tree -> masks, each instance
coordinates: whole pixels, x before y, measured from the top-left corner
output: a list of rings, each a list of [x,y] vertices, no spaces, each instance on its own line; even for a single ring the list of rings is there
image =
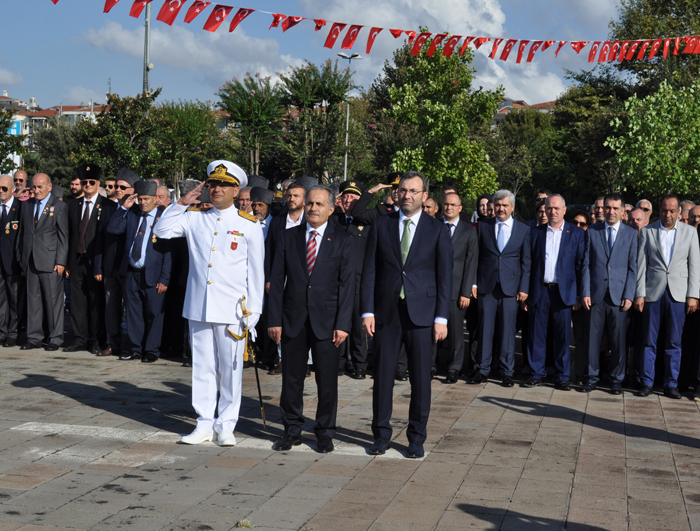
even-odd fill
[[[23,147],[24,135],[11,135],[10,130],[13,125],[12,112],[4,109],[0,109],[0,174],[4,174],[8,173],[12,170],[17,168],[16,164],[9,157],[15,154],[21,155],[25,153],[25,148]]]
[[[71,158],[71,154],[77,149],[76,139],[78,135],[77,127],[64,118],[51,117],[47,121],[46,126],[36,130],[33,136],[34,152],[25,157],[25,169],[29,169],[31,163],[31,173],[45,173],[51,176],[53,182],[66,186],[75,174],[77,164]]]
[[[677,90],[664,80],[657,92],[642,99],[633,96],[624,103],[628,120],[614,119],[613,124],[616,135],[608,138],[605,145],[615,152],[617,161],[626,179],[639,189],[659,197],[666,193],[695,194],[700,173],[700,141],[696,134],[700,127],[700,82]]]
[[[268,76],[263,78],[257,73],[253,76],[247,75],[242,83],[236,79],[226,82],[217,94],[221,100],[219,107],[228,113],[232,122],[238,127],[238,136],[243,150],[248,155],[250,174],[260,174],[260,155],[270,150],[277,144],[277,139],[281,132],[283,111],[280,100],[281,94],[277,85],[272,85]]]

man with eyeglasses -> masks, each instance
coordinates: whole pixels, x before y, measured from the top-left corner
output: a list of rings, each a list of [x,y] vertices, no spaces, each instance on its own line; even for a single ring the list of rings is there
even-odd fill
[[[14,347],[17,343],[19,323],[18,318],[19,300],[21,280],[21,272],[17,250],[17,241],[22,208],[24,204],[16,199],[13,194],[15,188],[11,177],[6,175],[0,177],[0,343],[5,347]]]
[[[68,269],[71,298],[71,320],[74,342],[62,351],[67,352],[88,351],[95,355],[107,348],[104,314],[104,285],[95,279],[94,264],[97,245],[97,241],[104,238],[100,221],[106,209],[116,210],[116,205],[98,193],[103,170],[94,163],[80,164],[77,170],[83,193],[82,197],[68,204],[69,242]]]
[[[636,207],[644,211],[646,218],[647,224],[650,223],[651,217],[653,213],[652,203],[648,200],[642,199],[637,202]]]
[[[25,170],[17,170],[14,175],[13,180],[14,184],[15,194],[21,194],[28,186],[28,176]]]

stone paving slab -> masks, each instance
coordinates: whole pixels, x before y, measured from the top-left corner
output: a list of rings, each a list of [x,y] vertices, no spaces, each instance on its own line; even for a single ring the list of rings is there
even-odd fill
[[[675,402],[657,393],[643,399],[628,391],[617,397],[598,390],[589,395],[555,391],[551,385],[535,389],[503,388],[495,380],[479,386],[434,382],[425,459],[408,460],[406,435],[409,383],[395,385],[394,439],[387,455],[373,458],[366,450],[371,442],[371,379],[360,381],[340,377],[337,449],[326,456],[316,452],[312,425],[317,394],[310,378],[305,391],[306,422],[302,446],[278,454],[270,448],[283,431],[279,411],[280,377],[260,373],[268,424],[262,425],[253,370],[244,371],[244,395],[234,448],[209,443],[194,447],[177,444],[181,434],[191,431],[195,421],[189,398],[191,373],[174,360],[162,360],[152,365],[97,358],[85,353],[53,355],[40,351],[1,350],[0,394],[4,407],[0,414],[0,531],[159,530],[226,531],[248,525],[257,530],[441,530],[487,529],[492,530],[700,530],[700,410],[690,396]]]

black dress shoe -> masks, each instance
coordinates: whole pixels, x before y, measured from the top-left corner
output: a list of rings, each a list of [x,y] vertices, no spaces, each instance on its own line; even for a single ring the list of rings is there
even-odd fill
[[[293,446],[297,446],[301,444],[301,437],[297,436],[293,436],[286,434],[283,438],[279,440],[274,443],[272,449],[276,451],[287,451],[291,450]]]
[[[187,367],[191,368],[192,367],[192,363],[189,361],[185,361],[182,365],[182,367]]]
[[[317,443],[317,451],[320,453],[329,453],[333,451],[334,447],[333,442],[331,438],[327,436],[319,436]]]
[[[425,455],[422,443],[412,442],[409,444],[407,456],[410,458],[421,458]]]
[[[501,385],[504,387],[513,387],[514,385],[514,381],[512,377],[510,376],[504,376]]]
[[[564,382],[559,382],[555,384],[555,389],[563,391],[571,391],[572,387],[572,386],[571,382],[567,381],[562,381]]]
[[[639,390],[638,395],[642,397],[648,397],[650,394],[652,390],[653,389],[649,386],[643,385]]]
[[[677,388],[673,387],[669,387],[664,389],[664,395],[669,398],[674,399],[681,399],[682,397],[681,393],[679,392]]]
[[[51,343],[44,348],[45,351],[47,351],[51,352],[56,351],[60,348],[59,345]]]
[[[350,377],[357,380],[361,380],[366,378],[366,370],[364,369],[355,369],[354,373]]]
[[[519,385],[524,388],[531,388],[538,387],[542,385],[542,379],[530,378],[524,382],[523,382]]]
[[[136,355],[129,353],[125,354],[121,354],[118,359],[122,361],[124,361],[133,360],[138,358]]]
[[[89,348],[89,352],[95,355],[101,354],[100,353],[104,350],[98,346],[100,345],[93,345],[93,346]]]
[[[63,349],[63,352],[70,352],[87,351],[87,345],[84,344],[74,343],[73,344]]]
[[[153,363],[157,361],[158,361],[158,357],[152,354],[145,354],[141,359],[142,364],[143,363]]]
[[[397,372],[395,376],[395,380],[400,381],[407,381],[408,379],[407,371],[403,371],[401,372]]]
[[[435,368],[431,368],[431,379],[434,379],[437,375],[437,369]]]
[[[447,376],[444,383],[451,384],[457,383],[458,375],[457,371],[451,370],[449,370]]]
[[[3,346],[7,348],[14,347],[17,345],[17,341],[14,339],[6,339],[3,344]]]
[[[610,393],[614,395],[621,395],[622,393],[622,386],[620,382],[614,382],[613,384],[612,382]]]
[[[382,439],[378,439],[369,447],[369,455],[384,455],[389,447],[390,445],[390,441]]]
[[[476,374],[468,378],[467,377],[466,383],[469,384],[479,384],[483,383],[487,381],[487,377],[480,372],[477,372]]]
[[[41,348],[41,345],[38,345],[33,343],[27,342],[29,343],[26,343],[20,347],[20,350],[29,350]]]
[[[585,393],[589,393],[596,389],[596,384],[589,383],[585,383],[580,390],[581,392]]]

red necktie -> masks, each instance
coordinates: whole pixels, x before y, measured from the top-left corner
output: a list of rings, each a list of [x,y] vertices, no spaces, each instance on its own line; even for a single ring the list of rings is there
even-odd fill
[[[316,260],[317,250],[316,238],[317,232],[315,231],[310,231],[310,236],[307,245],[306,256],[309,275],[313,272],[314,265]]]

